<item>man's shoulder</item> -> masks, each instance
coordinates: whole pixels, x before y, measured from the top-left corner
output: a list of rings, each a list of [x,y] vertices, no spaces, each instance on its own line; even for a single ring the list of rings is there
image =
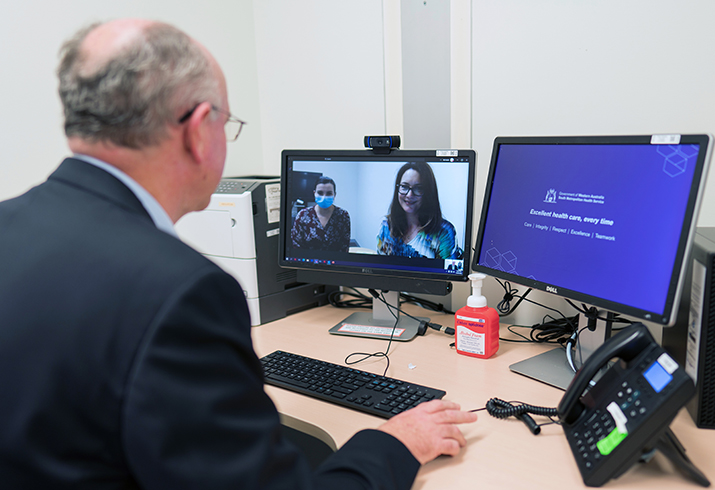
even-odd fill
[[[215,264],[175,236],[158,229],[130,190],[111,175],[86,163],[70,159],[65,161],[48,180],[16,198],[0,203],[0,227],[9,232],[0,242],[0,247],[9,247],[14,250],[34,244],[32,252],[33,256],[71,257],[71,263],[92,264],[101,274],[111,274],[120,283],[131,283],[138,277],[153,285],[166,284],[191,276],[201,269],[209,272],[222,270]]]
[[[218,271],[223,271],[220,267],[200,253],[176,237],[142,222],[134,221],[123,226],[116,231],[124,238],[122,247],[112,249],[116,261],[126,260],[133,263],[135,267],[142,267],[154,270],[159,274],[176,275],[206,268]],[[124,247],[134,251],[133,253],[124,252]]]
[[[128,277],[141,271],[151,271],[158,278],[163,276],[176,278],[201,268],[221,269],[215,264],[175,236],[157,228],[138,202],[134,202],[130,191],[126,201],[116,194],[108,196],[100,191],[95,192],[82,187],[75,187],[70,183],[50,180],[13,199],[0,203],[0,222],[15,232],[16,241],[27,243],[36,242],[41,250],[36,253],[49,253],[53,250],[61,256],[63,251],[97,264],[100,269],[116,275],[117,279]],[[116,182],[117,187],[121,189],[123,184]]]

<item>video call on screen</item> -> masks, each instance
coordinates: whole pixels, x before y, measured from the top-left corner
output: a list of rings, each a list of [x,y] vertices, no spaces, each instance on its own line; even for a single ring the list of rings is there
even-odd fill
[[[283,212],[286,217],[286,231],[285,260],[309,262],[317,264],[351,267],[367,267],[398,270],[450,274],[462,274],[465,262],[464,257],[438,258],[391,256],[379,255],[377,240],[383,221],[388,213],[393,200],[396,174],[405,163],[420,160],[412,157],[401,159],[329,159],[316,157],[312,158],[293,159],[288,164],[286,207]],[[303,249],[292,246],[290,239],[291,226],[300,211],[315,205],[313,194],[314,184],[319,176],[327,176],[335,181],[335,192],[334,205],[350,214],[350,246],[347,253],[324,250]],[[462,251],[465,247],[465,226],[467,218],[467,202],[469,171],[468,157],[453,158],[449,162],[433,157],[428,160],[422,159],[431,167],[437,186],[442,217],[454,226],[457,244]]]

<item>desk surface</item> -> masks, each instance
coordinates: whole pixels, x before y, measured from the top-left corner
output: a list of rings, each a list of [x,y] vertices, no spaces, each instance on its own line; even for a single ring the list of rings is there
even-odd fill
[[[421,490],[452,488],[496,488],[500,484],[510,489],[559,488],[585,488],[561,427],[554,425],[544,426],[540,435],[535,436],[517,419],[499,420],[482,411],[477,423],[461,426],[468,443],[458,457],[442,457],[423,466],[413,488]],[[501,342],[498,354],[486,360],[459,355],[449,346],[453,338],[431,329],[426,335],[409,342],[392,342],[388,376],[446,390],[446,398],[457,402],[465,409],[482,408],[491,397],[548,407],[556,407],[564,392],[509,371],[508,365],[545,351],[547,346]],[[351,353],[384,351],[387,341],[332,335],[327,331],[352,311],[326,306],[297,314],[253,329],[254,346],[260,357],[279,349],[339,364]],[[340,447],[358,430],[378,427],[385,420],[268,385],[266,389],[281,412],[292,418],[312,424],[326,431]],[[648,465],[635,465],[623,476],[606,484],[605,488],[646,488],[650,489],[699,488],[696,484],[682,477],[662,455],[658,454]],[[693,462],[715,484],[715,431],[697,428],[686,411],[682,409],[671,426]],[[366,361],[354,367],[381,375],[385,367],[384,358]],[[408,308],[409,312],[429,317],[437,323],[453,326],[453,317]],[[512,335],[502,327],[502,338]]]

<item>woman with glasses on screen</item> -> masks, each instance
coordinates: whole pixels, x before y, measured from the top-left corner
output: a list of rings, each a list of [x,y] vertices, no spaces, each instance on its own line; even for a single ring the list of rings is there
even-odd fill
[[[313,193],[316,204],[299,212],[292,226],[291,237],[293,247],[315,250],[323,250],[348,252],[350,240],[350,217],[347,211],[333,204],[336,193],[336,185],[332,178],[322,175],[317,179]]]
[[[383,221],[377,237],[377,254],[446,259],[462,259],[463,251],[458,245],[454,226],[442,217],[436,181],[431,167],[425,162],[411,162],[402,166],[396,176],[392,202],[388,214]]]

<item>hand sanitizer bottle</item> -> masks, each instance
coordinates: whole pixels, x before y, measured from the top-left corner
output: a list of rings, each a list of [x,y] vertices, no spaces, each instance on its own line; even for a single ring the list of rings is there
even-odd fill
[[[472,286],[472,294],[468,297],[467,305],[459,309],[455,314],[455,347],[459,354],[480,358],[488,358],[495,354],[499,347],[499,316],[495,309],[487,306],[486,298],[481,293],[482,285],[486,275],[479,273],[473,273],[469,275]]]

